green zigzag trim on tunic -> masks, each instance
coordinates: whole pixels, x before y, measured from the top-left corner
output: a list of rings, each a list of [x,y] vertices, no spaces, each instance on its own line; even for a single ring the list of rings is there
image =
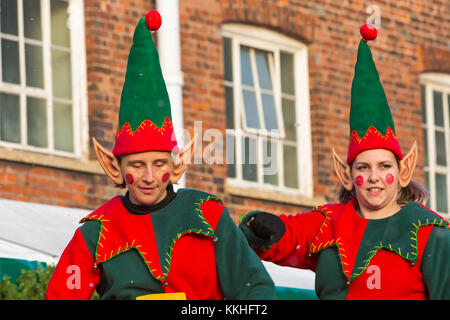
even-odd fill
[[[172,121],[170,103],[169,98],[159,61],[159,56],[151,34],[145,23],[145,17],[141,18],[136,27],[133,39],[133,43],[129,54],[126,75],[121,97],[121,102],[119,114],[119,131],[127,121],[134,132],[144,120],[151,120],[158,127],[162,127],[166,116]]]

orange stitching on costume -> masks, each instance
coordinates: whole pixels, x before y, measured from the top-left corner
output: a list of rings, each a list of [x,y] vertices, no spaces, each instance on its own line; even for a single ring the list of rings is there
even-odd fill
[[[340,242],[341,238],[328,240],[324,246],[322,242],[315,246],[312,242],[310,245],[310,253],[317,253],[321,251],[334,245],[336,245],[341,263],[342,267],[342,270],[346,277],[350,278],[351,272],[345,269],[344,270],[344,266],[349,266],[349,264],[343,260],[347,260],[348,256],[342,253],[346,250],[342,248],[343,244],[344,243]],[[319,241],[319,234],[324,234],[324,230],[328,227],[327,220],[331,220],[330,213],[333,212],[325,206],[322,206],[315,209],[325,214],[325,219],[324,221],[317,234],[314,241]]]
[[[375,135],[385,140],[387,140],[391,138],[393,138],[397,140],[397,136],[396,135],[390,127],[387,128],[386,135],[382,135],[375,127],[372,126],[368,128],[368,129],[363,137],[360,137],[357,131],[355,130],[352,131],[350,140],[353,142],[354,141],[358,142],[358,144],[368,139],[370,136]]]
[[[167,126],[169,128],[173,128],[172,122],[171,121],[169,117],[165,117],[164,122],[162,127],[159,127],[155,125],[152,121],[147,119],[142,122],[135,131],[132,130],[130,126],[129,122],[125,122],[120,131],[117,128],[116,137],[116,138],[125,132],[129,135],[133,136],[137,133],[143,130],[147,127],[154,128],[152,129],[156,130],[163,135],[166,130]]]
[[[120,245],[115,252],[111,250],[110,256],[108,259],[106,252],[103,256],[102,260],[101,257],[100,252],[98,252],[98,246],[104,249],[104,247],[100,240],[102,238],[106,240],[106,236],[104,234],[103,229],[106,233],[109,230],[104,226],[104,222],[110,220],[102,220],[103,214],[99,217],[95,215],[82,218],[81,222],[88,220],[98,220],[101,224],[100,234],[99,238],[97,242],[96,255],[96,265],[99,263],[105,262],[122,253],[128,251],[132,249],[136,249],[146,263],[149,271],[156,279],[160,280],[164,278],[164,275],[157,275],[154,273],[158,270],[150,268],[151,261],[149,261],[145,258],[146,252],[142,252],[140,249],[143,245],[134,245],[136,238],[132,242],[130,247],[127,240],[125,247],[123,249]]]

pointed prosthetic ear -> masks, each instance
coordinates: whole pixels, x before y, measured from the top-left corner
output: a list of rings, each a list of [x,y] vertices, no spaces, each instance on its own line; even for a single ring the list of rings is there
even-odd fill
[[[174,184],[178,182],[181,178],[185,171],[186,166],[191,163],[198,140],[198,136],[193,136],[195,137],[188,142],[180,151],[177,155],[175,160],[173,172],[169,180]]]
[[[353,188],[353,183],[351,177],[351,169],[349,165],[343,160],[339,157],[333,147],[332,151],[333,155],[333,160],[334,168],[339,180],[346,190],[351,191]]]
[[[401,160],[400,159],[399,181],[400,186],[404,188],[409,185],[417,163],[418,152],[417,147],[417,141],[415,141],[411,149],[407,155]]]
[[[119,185],[123,184],[124,180],[121,172],[119,162],[117,158],[113,154],[98,143],[95,138],[92,138],[95,152],[96,152],[97,158],[100,164],[105,172],[115,183]]]

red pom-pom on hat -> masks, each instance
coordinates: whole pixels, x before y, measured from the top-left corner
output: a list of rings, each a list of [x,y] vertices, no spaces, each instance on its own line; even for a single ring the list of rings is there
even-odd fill
[[[369,24],[364,24],[360,29],[360,33],[364,41],[367,41],[376,39],[377,35],[377,30],[373,25]]]
[[[145,21],[147,28],[151,31],[155,31],[159,29],[162,23],[162,21],[161,16],[157,10],[152,10],[146,14],[145,17]]]

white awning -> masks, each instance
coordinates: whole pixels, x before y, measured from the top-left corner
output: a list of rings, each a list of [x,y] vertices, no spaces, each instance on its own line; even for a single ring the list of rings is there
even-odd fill
[[[299,288],[313,290],[315,289],[315,274],[313,271],[295,268],[290,267],[280,266],[270,262],[263,261],[264,266],[274,282],[276,287],[282,287]]]
[[[63,207],[11,200],[4,199],[0,199],[0,257],[30,260],[35,260],[55,264],[72,237],[79,224],[80,219],[92,212],[87,210]]]

